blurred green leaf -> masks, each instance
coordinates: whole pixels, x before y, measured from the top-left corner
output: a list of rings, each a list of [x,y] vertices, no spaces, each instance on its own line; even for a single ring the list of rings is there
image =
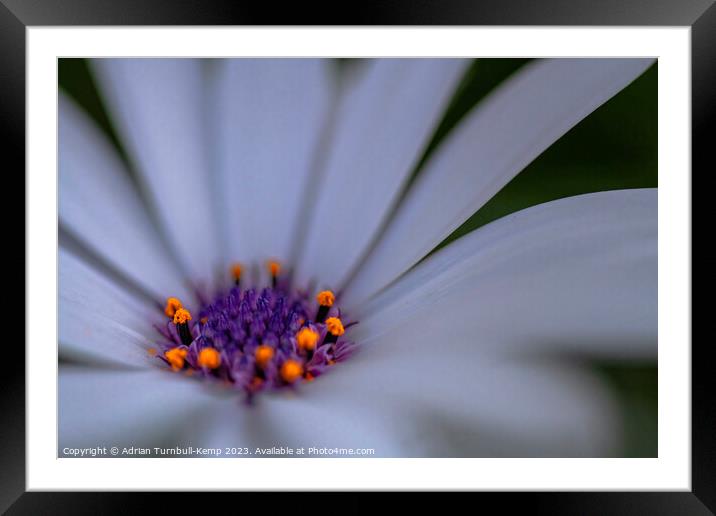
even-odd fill
[[[624,427],[624,447],[620,456],[627,457],[658,457],[658,373],[656,364],[597,364],[595,369],[611,387],[619,404]]]

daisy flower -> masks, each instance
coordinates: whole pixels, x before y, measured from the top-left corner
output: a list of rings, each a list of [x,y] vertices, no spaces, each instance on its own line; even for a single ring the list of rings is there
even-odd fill
[[[561,136],[645,71],[653,59],[536,59],[517,70],[470,110],[421,163],[422,156],[470,61],[457,59],[376,59],[337,73],[335,63],[319,59],[98,59],[90,62],[126,156],[121,156],[85,113],[61,92],[59,100],[59,446],[165,446],[262,449],[282,446],[315,450],[370,449],[378,456],[602,456],[616,453],[621,428],[611,395],[590,371],[567,358],[576,355],[616,359],[656,357],[657,189],[633,189],[586,194],[533,206],[478,228],[433,252],[448,236]]]

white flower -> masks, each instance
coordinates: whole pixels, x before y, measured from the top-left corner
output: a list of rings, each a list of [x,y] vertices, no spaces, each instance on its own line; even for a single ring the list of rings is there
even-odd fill
[[[535,61],[522,68],[472,110],[437,148],[405,195],[401,194],[465,67],[465,60],[416,59],[368,61],[365,71],[348,84],[338,84],[325,60],[195,60],[105,59],[92,62],[120,137],[138,174],[135,185],[115,152],[85,115],[61,94],[59,110],[60,221],[61,225],[59,331],[61,364],[59,387],[60,446],[153,445],[260,447],[283,446],[373,448],[379,456],[598,456],[616,453],[620,425],[608,392],[594,376],[565,357],[656,358],[657,195],[655,189],[602,192],[554,201],[518,212],[471,232],[421,262],[429,252],[559,137],[647,69],[652,59],[563,59]],[[152,325],[161,311],[152,303],[173,295],[191,300],[187,281],[212,286],[234,260],[255,264],[273,256],[293,268],[298,285],[313,279],[341,291],[341,304],[360,324],[350,331],[362,351],[309,385],[261,396],[253,407],[241,405],[238,394],[171,373],[146,352],[159,338]]]

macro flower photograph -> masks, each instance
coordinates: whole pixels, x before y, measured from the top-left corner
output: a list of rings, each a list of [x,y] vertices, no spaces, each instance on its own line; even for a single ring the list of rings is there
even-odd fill
[[[629,58],[471,59],[431,58],[310,59],[306,58],[63,58],[58,61],[58,457],[87,456],[99,447],[119,447],[121,456],[188,457],[657,457],[657,67],[656,59]]]

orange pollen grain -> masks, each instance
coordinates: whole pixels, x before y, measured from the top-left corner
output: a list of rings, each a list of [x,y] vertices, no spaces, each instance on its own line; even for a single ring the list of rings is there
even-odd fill
[[[173,317],[178,309],[182,308],[182,302],[177,298],[173,297],[169,297],[166,302],[165,313],[168,317]]]
[[[211,369],[215,369],[220,366],[221,361],[221,357],[219,352],[214,348],[209,348],[209,347],[201,350],[198,356],[198,364],[203,367]]]
[[[267,345],[261,345],[256,348],[255,353],[255,358],[258,365],[263,368],[267,365],[274,355],[274,349]]]
[[[316,378],[310,373],[306,373],[304,377],[305,381],[310,382],[314,380]]]
[[[164,353],[164,355],[174,371],[177,371],[183,368],[185,360],[187,353],[187,348],[182,348],[177,347],[169,350]]]
[[[242,270],[243,270],[242,265],[241,265],[237,263],[232,266],[231,269],[232,276],[237,280],[241,278]]]
[[[340,319],[336,317],[328,317],[325,322],[327,328],[330,333],[335,336],[340,336],[344,334],[345,330],[343,325]]]
[[[302,376],[303,370],[301,364],[294,360],[288,358],[283,364],[280,371],[281,376],[284,381],[288,383],[292,383]]]
[[[202,324],[206,324],[208,320],[208,318],[209,317],[205,316],[201,318],[200,321]]]
[[[155,348],[152,347],[147,349],[147,353],[151,356],[156,356],[157,352],[156,348]]]
[[[191,315],[189,311],[183,308],[178,308],[174,314],[173,319],[174,324],[183,324],[187,321],[192,319]]]
[[[332,291],[326,290],[317,294],[316,299],[321,306],[331,307],[335,301],[335,296]]]
[[[315,331],[310,328],[304,327],[296,334],[296,340],[298,348],[302,350],[314,350],[319,338],[319,334]]]

